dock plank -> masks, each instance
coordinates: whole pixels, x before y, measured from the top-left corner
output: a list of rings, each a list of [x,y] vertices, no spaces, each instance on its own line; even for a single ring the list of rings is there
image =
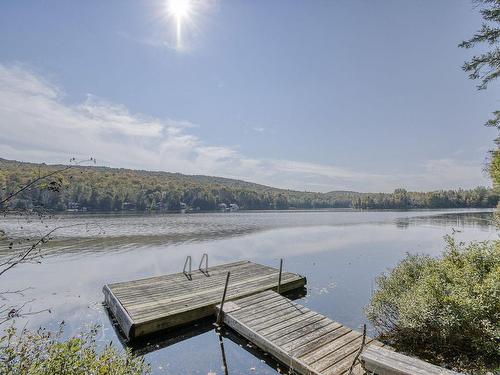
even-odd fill
[[[105,302],[112,315],[116,318],[121,330],[129,340],[165,329],[174,328],[213,315],[215,310],[215,305],[220,303],[227,273],[231,272],[226,300],[242,299],[242,304],[248,307],[259,306],[267,300],[276,300],[276,293],[267,291],[277,289],[279,274],[279,269],[247,261],[240,261],[209,267],[207,273],[197,270],[192,272],[190,278],[181,272],[172,274],[108,284],[103,287]],[[280,291],[284,293],[296,289],[304,287],[307,281],[304,276],[288,272],[282,272]]]
[[[330,321],[322,327],[315,330],[307,334],[302,335],[285,343],[281,344],[284,348],[288,348],[297,354],[297,349],[300,348],[310,342],[312,342],[318,338],[320,338],[336,330],[343,326],[339,323]]]
[[[257,346],[267,352],[299,374],[310,375],[341,374],[345,372],[345,368],[349,369],[361,344],[362,334],[345,327],[341,324],[332,320],[301,305],[275,293],[274,299],[268,295],[275,292],[266,292],[267,294],[260,299],[252,297],[260,301],[257,305],[245,303],[240,305],[238,299],[232,300],[229,306],[224,305],[223,313],[224,323]],[[271,310],[280,308],[279,300],[282,307],[281,316],[276,317],[272,314],[266,315],[269,310],[267,306],[272,304]]]
[[[149,303],[133,304],[126,310],[137,317],[139,321],[148,320],[158,316],[163,316],[166,309],[174,313],[178,313],[193,309],[207,304],[207,301],[213,301],[213,305],[220,301],[224,287],[223,286],[188,294],[183,299],[176,299],[172,302],[170,298],[155,299]],[[227,299],[229,300],[257,292],[270,289],[275,288],[277,283],[277,276],[273,275],[263,278],[259,277],[251,281],[240,281],[234,284],[230,283],[227,294]],[[282,290],[285,285],[289,285],[296,281],[300,283],[300,279],[293,275],[284,275],[282,278]]]
[[[174,278],[167,274],[163,280],[152,282],[149,284],[143,284],[117,287],[113,284],[114,294],[125,300],[128,299],[142,299],[146,300],[152,296],[169,294],[174,296],[177,294],[171,292],[179,291],[186,292],[196,292],[200,287],[204,288],[208,288],[219,285],[224,283],[227,272],[230,271],[232,275],[232,281],[235,281],[247,278],[250,272],[255,276],[261,275],[268,275],[275,274],[276,270],[270,269],[266,267],[258,265],[254,266],[247,264],[235,267],[230,267],[224,272],[211,273],[207,276],[201,272],[197,271],[191,275],[192,279],[189,280],[184,273],[176,274]],[[187,284],[186,280],[191,281]]]
[[[211,294],[219,294],[224,288],[225,277],[220,283],[201,286],[192,290],[183,291],[175,290],[171,294],[167,291],[158,296],[151,294],[149,300],[138,300],[134,299],[130,302],[134,303],[133,308],[140,309],[156,305],[163,302],[171,305],[174,304],[181,304],[186,300],[196,300],[200,298],[210,297]],[[277,274],[270,274],[262,275],[258,274],[251,277],[246,277],[230,280],[230,285],[232,286],[232,290],[240,288],[247,288],[264,284],[266,284],[270,281],[274,282],[278,278]],[[295,276],[291,274],[287,274],[282,276],[282,280],[295,279]]]
[[[301,310],[291,307],[287,307],[285,308],[273,311],[270,315],[261,316],[261,315],[254,319],[249,319],[248,321],[242,320],[253,329],[258,330],[266,328],[272,326],[289,319],[292,319],[305,313],[310,310],[304,308]]]
[[[371,347],[360,355],[361,361],[366,369],[381,375],[437,375],[457,375],[458,373],[426,362],[416,358],[411,357],[389,350],[385,347]]]

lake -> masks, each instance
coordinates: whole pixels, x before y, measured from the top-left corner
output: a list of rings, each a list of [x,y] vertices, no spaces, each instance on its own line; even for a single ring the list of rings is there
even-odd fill
[[[41,221],[34,218],[0,218],[0,227],[12,238],[34,238],[57,226],[63,226],[44,247],[45,256],[41,264],[21,264],[1,278],[1,290],[13,290],[29,287],[22,298],[13,296],[12,302],[32,300],[26,311],[50,310],[17,321],[18,326],[57,328],[60,321],[65,321],[65,335],[74,334],[94,323],[102,327],[98,343],[105,345],[111,341],[121,346],[119,338],[103,306],[102,285],[109,283],[181,271],[187,254],[193,256],[193,265],[197,265],[203,253],[209,253],[209,265],[246,259],[277,267],[280,258],[284,258],[284,269],[307,276],[307,293],[298,302],[347,326],[358,329],[366,322],[363,311],[374,288],[376,276],[392,267],[408,253],[423,253],[438,256],[444,247],[443,235],[452,234],[460,241],[498,239],[498,234],[492,223],[492,210],[384,211],[322,210],[318,211],[281,211],[181,214],[65,214]],[[152,366],[153,374],[223,374],[220,341],[209,323],[202,322],[193,329],[180,331],[180,341],[168,334],[146,340],[135,348]],[[276,363],[244,341],[228,332],[223,339],[229,374],[276,374]],[[9,255],[8,241],[2,241],[0,248],[0,256]]]

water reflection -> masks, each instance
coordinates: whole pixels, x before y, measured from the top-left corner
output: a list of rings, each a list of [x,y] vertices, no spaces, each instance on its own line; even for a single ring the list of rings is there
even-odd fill
[[[13,290],[30,287],[23,298],[13,296],[12,303],[35,299],[27,308],[34,311],[50,308],[51,312],[34,315],[28,320],[19,319],[17,325],[34,328],[42,326],[57,330],[60,321],[66,321],[65,335],[73,335],[92,323],[102,327],[98,343],[105,345],[111,341],[120,344],[120,338],[102,306],[102,285],[109,283],[181,271],[187,254],[193,256],[193,264],[198,264],[203,253],[209,253],[210,265],[245,259],[276,267],[284,257],[284,270],[307,276],[308,295],[299,296],[299,303],[354,329],[360,329],[366,321],[363,310],[370,297],[376,276],[394,266],[407,252],[439,255],[444,246],[443,236],[458,228],[456,235],[458,241],[498,239],[498,232],[490,224],[492,211],[371,211],[367,212],[351,211],[281,212],[179,215],[64,215],[42,224],[36,221],[26,223],[8,218],[0,218],[0,227],[12,238],[32,237],[55,225],[98,221],[106,231],[96,237],[82,227],[62,230],[46,249],[52,253],[39,264],[24,264],[11,270],[7,278],[2,279],[2,290]],[[133,348],[152,364],[153,374],[206,374],[211,371],[223,375],[220,340],[210,326],[199,324],[197,333],[187,330],[179,335],[180,341],[165,334]],[[265,353],[257,358],[247,345],[232,338],[230,333],[223,333],[223,342],[229,373],[276,374],[276,364],[268,367]],[[10,252],[4,240],[2,254]]]
[[[395,220],[395,223],[398,228],[406,229],[411,226],[423,225],[427,225],[445,227],[463,228],[464,227],[477,228],[485,230],[489,230],[495,223],[491,212],[466,212],[461,214],[451,213],[446,213],[426,216],[406,217],[399,218]]]
[[[123,335],[116,324],[114,324],[115,330],[123,346],[131,349],[134,354],[139,355],[143,355],[151,353],[155,351],[160,350],[210,331],[214,331],[214,318],[207,318],[198,321],[186,326],[171,330],[167,332],[151,335],[145,338],[140,338],[127,344]]]
[[[8,217],[0,218],[0,229],[5,231],[7,238],[0,240],[0,258],[11,252],[10,243],[14,242],[14,249],[21,246],[20,240],[39,238],[55,227],[60,227],[49,242],[44,245],[44,255],[49,256],[61,254],[85,255],[86,253],[135,251],[138,247],[156,247],[190,243],[200,243],[245,236],[250,234],[282,228],[334,226],[382,225],[393,224],[402,229],[417,225],[427,225],[445,227],[469,227],[490,230],[492,223],[492,211],[467,210],[447,211],[373,211],[322,210],[318,211],[293,211],[222,213],[209,213],[185,215],[175,214],[73,214],[61,215],[45,219]]]

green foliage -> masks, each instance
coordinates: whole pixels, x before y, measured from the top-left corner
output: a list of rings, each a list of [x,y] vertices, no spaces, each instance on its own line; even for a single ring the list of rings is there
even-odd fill
[[[500,74],[500,49],[498,45],[500,34],[500,0],[479,0],[478,2],[484,6],[480,11],[484,21],[480,30],[471,38],[459,44],[460,47],[469,49],[480,44],[486,44],[491,47],[490,50],[484,52],[479,55],[473,56],[471,60],[467,62],[463,65],[463,70],[469,73],[469,79],[480,79],[479,89],[484,89],[492,81],[498,78]]]
[[[66,340],[61,340],[61,331],[54,334],[41,329],[35,331],[23,330],[19,336],[15,328],[11,327],[5,330],[4,336],[0,337],[0,373],[7,375],[133,375],[146,374],[150,372],[149,366],[145,364],[142,358],[132,356],[127,349],[122,355],[110,343],[101,352],[96,349],[95,337],[97,332],[95,329],[78,337],[73,337]]]
[[[474,56],[462,66],[463,70],[469,74],[469,79],[480,80],[479,89],[486,89],[489,83],[497,79],[500,75],[500,0],[477,0],[476,2],[482,6],[480,12],[483,18],[483,23],[481,29],[471,38],[459,44],[460,47],[469,49],[481,45],[486,45],[486,49],[483,49],[481,54]],[[495,190],[500,192],[500,154],[499,150],[500,139],[496,139],[497,148],[492,153],[492,159],[489,168]],[[486,122],[486,126],[493,126],[500,130],[500,111],[493,111],[493,117]]]
[[[495,189],[500,192],[500,149],[495,150],[497,151],[492,152],[492,156],[490,166],[490,174],[493,180]]]
[[[310,192],[301,192],[275,188],[233,179],[195,175],[191,176],[175,173],[93,167],[77,166],[60,174],[56,174],[51,180],[33,186],[10,200],[10,207],[17,208],[43,207],[56,210],[66,209],[71,201],[81,207],[96,211],[127,210],[180,210],[181,202],[196,210],[215,210],[220,203],[235,203],[245,209],[272,209],[350,207],[352,197],[357,193],[347,192],[316,193]],[[18,162],[0,159],[0,200],[40,176],[54,171],[62,166]]]
[[[63,210],[76,207],[97,211],[146,210],[180,210],[181,202],[195,210],[214,210],[222,203],[228,204],[235,203],[242,209],[280,209],[349,208],[441,208],[464,207],[494,207],[498,200],[498,195],[492,193],[490,189],[478,188],[473,190],[443,191],[425,193],[409,192],[403,189],[397,189],[391,194],[373,194],[344,191],[335,191],[326,193],[304,192],[274,188],[249,182],[218,177],[200,176],[190,176],[174,173],[78,166],[59,174],[55,174],[49,181],[34,185],[9,201],[11,208],[43,207],[54,210]],[[40,176],[54,171],[62,166],[40,165],[16,162],[0,159],[0,200]]]
[[[379,333],[382,339],[397,350],[413,354],[440,365],[446,364],[460,370],[473,371],[498,370],[500,365],[500,242],[475,242],[467,245],[455,243],[451,237],[447,237],[448,245],[441,257],[437,259],[422,255],[408,255],[390,273],[381,275],[377,280],[377,288],[367,308],[367,316]]]
[[[494,207],[497,205],[499,197],[497,192],[483,187],[479,187],[469,190],[465,190],[461,189],[455,190],[424,192],[408,192],[404,189],[397,189],[392,193],[378,193],[374,194],[370,193],[359,194],[359,196],[353,200],[352,204],[354,208],[367,209],[399,209],[422,208],[479,208]]]

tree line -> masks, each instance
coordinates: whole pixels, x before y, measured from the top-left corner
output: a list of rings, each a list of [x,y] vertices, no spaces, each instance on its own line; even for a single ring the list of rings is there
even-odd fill
[[[96,167],[76,166],[69,170],[54,174],[51,180],[34,185],[9,201],[9,209],[28,209],[40,207],[56,211],[75,210],[104,211],[178,211],[184,208],[203,211],[217,210],[221,204],[235,203],[242,209],[254,210],[283,209],[353,208],[362,209],[452,208],[465,207],[494,207],[498,202],[498,196],[490,189],[481,187],[471,190],[453,190],[429,192],[408,192],[403,189],[397,189],[392,193],[361,193],[346,191],[336,191],[325,193],[305,192],[274,188],[263,185],[225,178],[205,176],[191,176],[175,173]],[[0,200],[41,175],[55,171],[62,166],[18,162],[0,159]]]
[[[478,188],[467,190],[462,189],[454,190],[444,190],[428,192],[409,192],[404,189],[399,188],[392,193],[361,194],[352,200],[352,207],[362,209],[399,209],[422,208],[490,208],[495,207],[498,203],[499,198],[497,193],[490,189],[483,187],[476,187]]]

